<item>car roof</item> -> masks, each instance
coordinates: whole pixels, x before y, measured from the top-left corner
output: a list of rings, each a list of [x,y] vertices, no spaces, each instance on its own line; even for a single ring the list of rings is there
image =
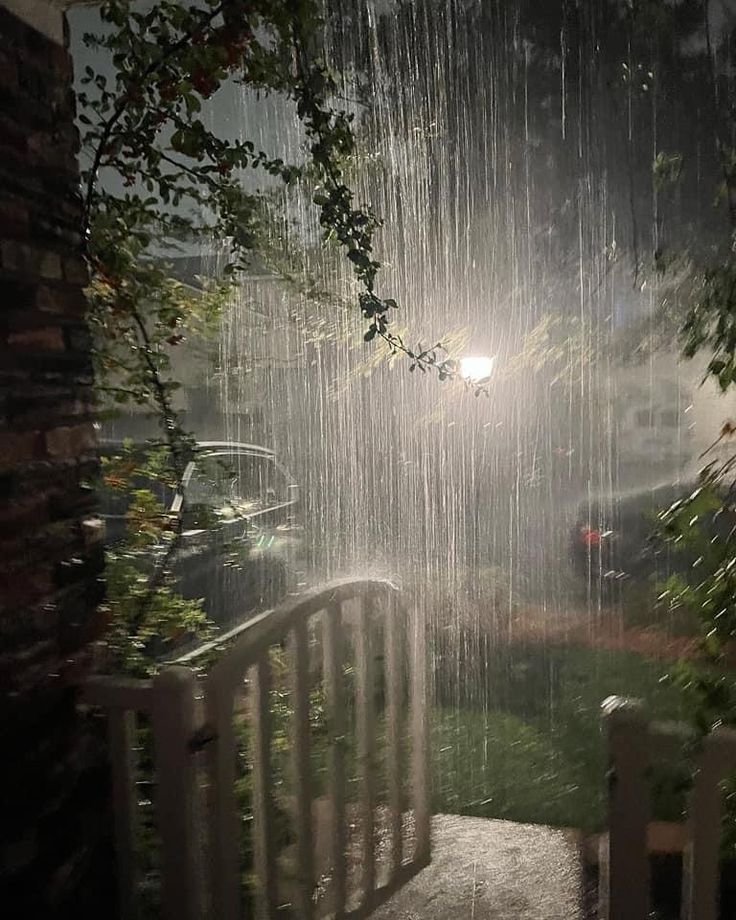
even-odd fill
[[[201,441],[196,444],[201,449],[215,451],[223,450],[226,451],[240,451],[267,456],[274,457],[275,453],[272,449],[259,445],[241,442],[225,441]]]
[[[271,458],[275,458],[275,452],[270,448],[259,445],[241,442],[229,441],[197,441],[197,448],[211,452],[221,451],[232,452],[241,452]],[[105,449],[122,449],[129,439],[98,439],[98,447]],[[132,441],[133,448],[142,448],[146,446],[145,442]]]

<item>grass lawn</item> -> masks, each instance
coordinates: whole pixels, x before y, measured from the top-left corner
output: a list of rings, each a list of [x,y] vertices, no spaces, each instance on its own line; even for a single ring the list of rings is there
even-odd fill
[[[604,698],[612,694],[643,698],[651,717],[658,720],[683,719],[688,714],[682,692],[663,679],[668,664],[627,653],[574,647],[548,647],[528,645],[505,650],[489,667],[483,704],[468,705],[467,696],[453,706],[451,689],[439,686],[442,677],[439,669],[436,706],[431,720],[435,811],[576,827],[592,833],[605,825],[606,767],[605,743],[599,708]],[[676,821],[681,816],[684,802],[682,765],[656,764],[652,777],[653,818]]]

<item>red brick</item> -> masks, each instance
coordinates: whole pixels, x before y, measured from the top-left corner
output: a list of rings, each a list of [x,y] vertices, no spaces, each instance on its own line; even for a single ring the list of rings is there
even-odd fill
[[[27,204],[20,199],[8,196],[0,200],[0,224],[3,228],[3,232],[9,236],[26,237],[28,233],[29,223],[29,210]]]
[[[74,118],[70,55],[0,6],[0,364],[5,385],[0,410],[0,465],[4,501],[0,511],[0,595],[6,608],[0,616],[0,686],[13,740],[13,757],[7,759],[3,786],[11,791],[3,802],[3,840],[0,846],[0,890],[19,892],[2,903],[6,914],[14,916],[104,916],[109,894],[88,896],[91,882],[111,876],[105,855],[92,872],[84,862],[105,833],[107,784],[94,802],[89,799],[89,775],[102,761],[90,761],[87,733],[77,716],[68,682],[78,685],[92,661],[85,646],[99,636],[103,621],[98,612],[103,551],[94,526],[82,523],[95,513],[93,492],[82,484],[96,475],[91,417],[91,356],[80,324],[87,305],[81,288],[87,284],[87,270],[79,256],[81,215],[78,167],[74,156],[79,144]],[[64,661],[78,654],[80,665],[65,672]],[[88,906],[80,911],[80,897]]]
[[[87,307],[87,299],[80,288],[39,286],[36,295],[36,305],[39,310],[50,313],[68,314],[76,317],[84,314]]]
[[[60,401],[40,401],[36,404],[29,404],[21,408],[17,408],[11,404],[8,414],[9,420],[16,430],[25,429],[36,429],[91,418],[93,414],[93,408],[91,400],[84,402],[80,400],[64,400]]]
[[[4,240],[0,245],[0,259],[2,263],[2,267],[10,271],[14,271],[18,272],[28,270],[31,264],[33,256],[33,251],[30,246],[18,242],[14,240]]]
[[[89,273],[86,261],[80,257],[68,258],[64,260],[64,276],[67,281],[74,284],[87,285],[89,281]]]
[[[40,566],[35,566],[30,570],[20,570],[5,572],[0,572],[0,611],[30,604],[34,604],[51,595],[55,586],[52,570],[43,570]]]
[[[95,433],[92,423],[74,426],[63,426],[47,431],[45,437],[47,454],[52,458],[70,458],[79,456],[92,448],[95,443]]]
[[[65,345],[62,330],[58,327],[48,327],[29,329],[12,333],[8,337],[8,344],[29,349],[49,351],[59,351],[64,349]]]
[[[10,86],[17,85],[18,79],[17,63],[15,59],[5,52],[0,52],[0,82],[6,86]]]
[[[66,81],[67,85],[71,82],[72,72],[72,64],[70,56],[66,48],[54,44],[49,49],[49,59],[52,67],[55,71],[56,75],[60,82]]]
[[[47,499],[45,494],[28,497],[23,501],[7,503],[0,513],[0,529],[6,533],[13,532],[17,534],[30,526],[42,523],[47,519]]]
[[[5,278],[2,282],[2,300],[1,307],[10,312],[25,312],[32,309],[36,296],[36,289],[35,284],[31,281],[20,279],[13,279]]]
[[[26,568],[33,562],[53,567],[63,560],[83,552],[83,543],[75,521],[66,519],[49,522],[44,520],[39,526],[22,534],[20,540],[17,535],[11,536],[12,531],[8,527],[8,537],[0,543],[0,572],[8,572]]]
[[[45,132],[36,131],[27,133],[26,138],[27,149],[29,157],[32,157],[35,164],[53,162],[58,155],[59,151],[50,142],[49,134]]]
[[[26,133],[18,123],[11,119],[0,114],[0,137],[5,147],[9,148],[22,155],[26,155],[27,145]]]
[[[42,278],[49,279],[53,279],[57,280],[62,278],[62,264],[60,256],[56,252],[46,251],[41,253],[39,267],[39,273]]]
[[[43,250],[15,240],[4,240],[0,246],[0,256],[3,268],[13,272],[40,276],[45,279],[52,280],[62,280],[62,260],[58,253],[48,250]]]
[[[5,472],[22,465],[31,463],[42,456],[44,442],[41,433],[34,431],[16,433],[16,432],[3,431],[0,435],[0,472]]]
[[[67,219],[57,211],[53,213],[41,213],[34,211],[31,215],[30,223],[33,235],[36,241],[46,245],[55,250],[79,251],[82,243],[81,222],[77,219],[71,220]]]

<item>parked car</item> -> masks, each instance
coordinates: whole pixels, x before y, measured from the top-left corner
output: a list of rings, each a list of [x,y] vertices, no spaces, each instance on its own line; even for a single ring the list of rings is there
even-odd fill
[[[610,586],[622,580],[656,578],[663,581],[671,572],[683,572],[691,568],[695,560],[692,552],[676,550],[656,533],[658,515],[675,503],[693,494],[700,484],[694,480],[686,480],[676,484],[667,484],[622,494],[608,499],[592,498],[580,503],[570,537],[571,557],[576,574],[586,579],[599,581]],[[725,537],[734,526],[733,516],[710,514],[704,524],[712,537]]]
[[[184,530],[172,566],[178,592],[188,599],[203,598],[205,612],[218,626],[229,627],[256,610],[276,604],[295,586],[301,554],[301,529],[298,521],[299,487],[271,450],[261,446],[231,442],[201,442],[195,457],[185,468],[182,493],[178,494],[163,481],[139,476],[133,487],[152,491],[168,511],[182,510]],[[127,531],[128,491],[106,489],[103,498],[103,513],[106,524],[106,542],[111,546],[119,544]],[[101,444],[101,455],[111,458],[132,452],[129,446],[110,442]],[[153,557],[166,551],[164,546],[144,549]],[[132,453],[144,450],[143,446],[133,446]]]

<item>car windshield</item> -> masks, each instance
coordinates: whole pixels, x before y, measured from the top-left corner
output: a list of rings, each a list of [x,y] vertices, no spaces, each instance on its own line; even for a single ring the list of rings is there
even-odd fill
[[[189,505],[203,505],[222,517],[239,516],[255,512],[286,500],[286,485],[283,475],[276,469],[272,456],[231,452],[223,452],[206,455],[198,459],[188,485],[186,495]]]

